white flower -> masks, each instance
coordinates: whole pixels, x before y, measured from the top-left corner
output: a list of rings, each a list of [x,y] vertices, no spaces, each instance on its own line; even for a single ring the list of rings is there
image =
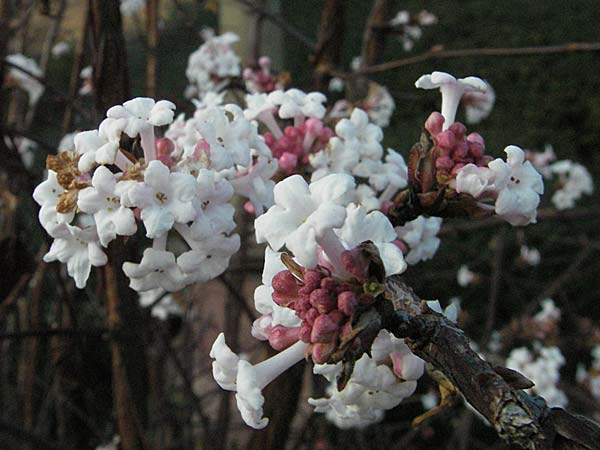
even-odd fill
[[[495,171],[497,165],[505,164],[501,170],[505,171],[509,171],[508,182],[505,188],[499,192],[495,205],[496,214],[502,217],[512,225],[525,225],[536,222],[537,210],[540,200],[540,196],[544,191],[544,187],[541,175],[535,170],[529,161],[524,161],[524,152],[519,147],[513,146],[508,146],[505,150],[508,156],[506,163],[499,159],[491,162],[487,165]]]
[[[393,242],[397,237],[392,224],[382,212],[378,211],[373,211],[367,214],[365,208],[351,204],[346,207],[347,213],[347,217],[343,225],[337,232],[345,245],[349,248],[353,248],[365,241],[372,241],[378,249],[381,258],[386,272],[386,277],[404,272],[407,266],[401,250]]]
[[[319,92],[312,92],[307,94],[297,89],[290,89],[285,92],[281,90],[276,90],[268,94],[268,101],[274,105],[279,106],[278,114],[281,119],[296,119],[300,117],[314,117],[320,119],[324,117],[326,110],[324,104],[326,101],[326,96]]]
[[[34,78],[15,67],[10,67],[7,77],[28,94],[28,101],[30,107],[34,106],[38,101],[44,91],[44,85]],[[12,54],[5,57],[6,61],[18,67],[26,70],[33,75],[40,77],[44,76],[36,61],[21,54]]]
[[[123,271],[130,279],[130,287],[137,291],[145,291],[158,288],[171,292],[182,289],[185,285],[183,273],[176,263],[175,257],[172,252],[150,248],[145,248],[142,259],[139,264],[128,262],[123,263]]]
[[[594,189],[592,177],[588,170],[582,165],[569,160],[561,160],[552,164],[547,167],[547,176],[558,175],[560,188],[553,193],[552,201],[556,208],[560,210],[569,209],[575,207],[576,201],[581,198],[583,194],[591,195]]]
[[[44,229],[48,232],[49,235],[55,238],[63,236],[69,233],[67,225],[74,219],[74,212],[63,214],[57,212],[56,208],[61,196],[66,191],[58,182],[56,172],[49,170],[47,179],[38,185],[33,192],[33,198],[41,207],[39,214],[39,220]]]
[[[461,265],[457,273],[457,281],[458,285],[462,287],[466,287],[473,283],[477,279],[477,275],[473,272],[465,265]]]
[[[308,186],[302,177],[298,175],[294,175],[285,179],[277,184],[274,189],[274,205],[264,214],[256,219],[255,223],[257,243],[268,242],[273,250],[278,250],[285,244],[294,254],[302,266],[313,267],[317,264],[317,243],[323,248],[335,243],[331,241],[331,237],[337,239],[332,229],[341,227],[346,217],[345,205],[349,202],[354,191],[354,181],[351,176],[339,174],[332,174]],[[340,250],[340,246],[330,249],[337,254]],[[324,249],[330,259],[336,257]]]
[[[226,344],[222,332],[217,338],[211,350],[210,355],[213,360],[213,375],[218,384],[224,389],[236,392],[236,401],[242,417],[246,424],[256,429],[261,429],[267,426],[269,420],[263,417],[263,410],[264,398],[261,391],[272,381],[286,370],[304,358],[307,344],[299,341],[276,355],[260,363],[253,365],[234,354]]]
[[[52,47],[51,51],[52,55],[56,58],[63,56],[69,53],[71,48],[70,44],[64,41],[59,41]]]
[[[474,91],[466,91],[462,98],[463,105],[465,106],[466,122],[469,124],[476,124],[488,117],[492,110],[495,102],[495,92],[491,85],[486,81],[486,90],[482,92],[476,90]]]
[[[432,74],[421,76],[415,83],[416,88],[429,89],[439,89],[442,96],[442,105],[441,112],[445,120],[443,126],[444,130],[448,129],[454,122],[459,103],[464,93],[471,91],[485,92],[487,88],[486,83],[479,78],[470,76],[465,78],[457,79],[448,73],[435,71]]]
[[[442,219],[437,217],[428,217],[420,216],[412,221],[408,222],[403,226],[396,227],[395,230],[399,238],[409,246],[410,250],[405,259],[408,264],[414,265],[420,261],[424,261],[432,258],[438,250],[440,243],[440,239],[436,237],[442,223]]]
[[[161,288],[157,288],[151,290],[140,292],[138,296],[141,307],[151,307],[151,315],[161,320],[165,320],[172,316],[183,316],[183,310],[170,294],[166,294],[165,290]]]
[[[433,301],[427,301],[427,306],[432,310],[436,312],[445,316],[449,320],[455,323],[458,323],[458,311],[459,307],[457,301],[452,301],[447,307],[442,310],[441,306],[438,300]],[[465,265],[461,267],[466,267]]]
[[[539,251],[535,248],[530,248],[524,245],[522,245],[520,249],[520,257],[523,261],[529,265],[534,266],[539,265],[541,259],[541,255]]]
[[[101,244],[105,247],[118,235],[129,236],[136,232],[137,228],[132,210],[121,205],[121,195],[136,182],[130,181],[118,182],[114,174],[104,166],[100,166],[95,170],[92,180],[92,187],[86,188],[79,192],[77,203],[79,208],[84,212],[93,214]]]
[[[369,122],[367,113],[359,108],[355,108],[352,112],[350,119],[343,119],[338,122],[335,128],[336,133],[344,142],[347,146],[351,145],[356,146],[361,157],[365,158],[378,160],[382,158],[383,154],[383,149],[380,142],[383,138],[383,132],[380,127]]]
[[[91,270],[91,266],[101,267],[107,263],[107,257],[99,245],[96,230],[93,226],[82,228],[75,226],[67,225],[68,233],[58,238],[53,242],[49,251],[44,257],[44,262],[49,262],[57,260],[67,264],[67,270],[69,275],[75,280],[77,288],[82,289],[84,288]]]
[[[521,373],[531,380],[536,384],[532,390],[545,399],[549,406],[554,407],[564,407],[568,404],[568,400],[566,396],[557,386],[560,379],[560,368],[565,364],[565,360],[559,348],[557,347],[542,347],[538,345],[536,348],[537,357],[531,351],[524,347],[516,348],[512,350],[506,362],[506,366]]]
[[[243,175],[240,173],[237,178],[233,178],[231,182],[236,194],[246,197],[251,201],[257,216],[273,205],[273,191],[275,184],[271,179],[277,170],[277,160],[260,155],[254,165],[250,167],[247,173]]]
[[[151,126],[160,126],[167,125],[173,122],[175,105],[171,102],[166,100],[161,100],[156,103],[154,99],[142,97],[138,97],[119,105],[114,106],[109,109],[106,114],[107,118],[122,119],[126,119],[126,125],[122,130],[130,137],[136,137],[143,130]]]
[[[105,152],[116,154],[118,145],[110,142],[99,134],[98,130],[90,130],[77,133],[74,137],[73,140],[75,150],[80,156],[78,163],[78,169],[82,172],[90,172],[96,163],[96,154],[101,149]]]
[[[537,172],[529,161],[525,161],[523,150],[515,146],[509,146],[504,149],[508,156],[506,162],[499,158],[488,163],[488,167],[478,167],[472,164],[468,164],[458,171],[456,182],[456,192],[466,192],[477,198],[482,198],[488,195],[496,196],[495,207],[495,212],[512,225],[525,225],[535,222],[540,200],[539,196],[545,191],[541,175]]]
[[[68,133],[63,136],[60,141],[57,147],[57,149],[59,153],[65,151],[73,151],[75,148],[74,138],[77,133],[78,132],[74,132],[72,133]]]
[[[555,322],[560,320],[561,314],[560,309],[556,307],[555,302],[551,299],[546,299],[541,302],[542,310],[534,316],[534,320],[541,322]]]
[[[372,87],[369,90],[368,98],[365,100],[367,113],[369,117],[374,124],[380,127],[387,127],[395,109],[395,103],[393,98],[389,91],[386,87],[373,83]]]
[[[383,416],[383,412],[396,406],[405,398],[413,394],[417,386],[416,380],[423,374],[424,362],[412,354],[404,342],[383,329],[372,343],[371,356],[365,353],[355,364],[350,380],[342,391],[338,391],[335,382],[336,376],[341,372],[341,364],[331,365],[315,365],[313,372],[325,376],[331,383],[327,390],[328,397],[317,399],[309,398],[309,403],[314,406],[316,412],[325,412],[328,419],[341,428],[362,427],[379,421]],[[402,367],[396,367],[403,374],[402,378],[389,366],[394,366],[394,358]]]
[[[215,172],[207,169],[200,169],[197,178],[197,189],[193,204],[197,214],[190,228],[191,234],[191,238],[195,240],[203,240],[214,236],[221,233],[230,233],[235,227],[235,223],[233,217],[235,211],[233,206],[229,202],[233,194],[233,189],[229,181],[222,179],[218,179]]]
[[[160,237],[173,227],[174,222],[184,223],[192,221],[197,214],[192,205],[192,200],[194,196],[197,181],[191,175],[180,173],[171,173],[167,167],[159,161],[155,160],[150,162],[144,174],[144,182],[138,183],[130,188],[128,195],[131,205],[141,208],[141,218],[146,229],[146,236],[150,238]]]
[[[219,93],[212,92],[208,91],[204,95],[200,100],[196,99],[192,99],[192,102],[197,109],[205,109],[214,108],[218,107],[222,105],[225,94],[225,92]]]
[[[125,17],[130,17],[141,11],[146,5],[146,0],[121,0],[120,6],[120,10],[121,14]]]

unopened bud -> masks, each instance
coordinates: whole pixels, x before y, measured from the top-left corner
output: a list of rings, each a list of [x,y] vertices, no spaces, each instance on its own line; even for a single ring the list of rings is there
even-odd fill
[[[354,313],[358,304],[358,299],[354,293],[355,292],[347,291],[339,294],[337,298],[337,305],[338,309],[348,316],[352,316]]]
[[[342,252],[341,257],[344,269],[355,277],[360,280],[364,280],[368,279],[369,259],[365,256],[360,248],[356,247],[356,248]]]
[[[321,315],[315,319],[312,329],[310,337],[310,341],[313,343],[321,343],[330,342],[335,339],[339,330],[339,326],[332,320],[332,318],[325,314],[326,315]]]
[[[433,112],[428,118],[425,123],[425,127],[433,137],[435,137],[442,132],[443,125],[445,120],[441,113],[437,112]]]
[[[272,330],[269,336],[269,343],[273,349],[281,351],[287,348],[299,340],[300,328],[288,328],[281,325],[276,325]]]

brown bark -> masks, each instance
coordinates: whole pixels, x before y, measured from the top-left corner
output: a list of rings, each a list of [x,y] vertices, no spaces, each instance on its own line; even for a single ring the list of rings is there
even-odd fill
[[[367,21],[363,36],[362,50],[361,55],[361,67],[367,67],[378,63],[382,60],[387,32],[386,25],[389,23],[391,11],[391,0],[375,0]]]
[[[343,40],[345,24],[345,0],[325,0],[322,10],[315,51],[311,59],[314,69],[313,79],[315,89],[320,90],[325,90],[331,77],[330,72],[341,63],[343,46]]]
[[[146,93],[148,97],[156,97],[157,77],[157,49],[159,37],[158,27],[159,9],[159,0],[148,0],[146,6],[146,21],[147,45],[146,82]]]
[[[500,437],[516,448],[536,450],[591,450],[600,448],[600,427],[589,419],[571,414],[560,408],[549,408],[541,397],[534,397],[519,389],[512,387],[491,365],[472,350],[468,339],[458,327],[441,315],[429,310],[408,286],[398,276],[387,279],[385,296],[388,301],[383,303],[382,314],[384,327],[393,332],[396,336],[404,338],[412,351],[442,373],[460,392],[469,403],[490,422]]]

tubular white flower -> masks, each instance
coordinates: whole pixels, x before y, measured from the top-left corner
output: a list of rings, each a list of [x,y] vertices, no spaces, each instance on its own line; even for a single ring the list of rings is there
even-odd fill
[[[62,214],[57,212],[56,208],[61,196],[65,191],[63,187],[58,182],[56,172],[49,170],[47,179],[38,185],[33,192],[33,198],[41,207],[39,214],[39,221],[43,227],[51,237],[55,238],[62,237],[69,234],[67,225],[74,219],[75,213]]]
[[[486,81],[486,90],[482,92],[476,90],[472,91],[467,91],[463,96],[462,100],[465,107],[465,119],[468,124],[476,124],[488,117],[492,110],[495,103],[495,92],[492,86]]]
[[[244,421],[250,426],[256,429],[261,429],[267,426],[269,419],[263,417],[263,410],[264,398],[261,391],[277,377],[303,359],[308,344],[299,341],[276,355],[260,363],[253,365],[234,354],[226,344],[222,332],[213,345],[210,355],[213,359],[213,375],[220,386],[225,389],[237,392],[236,397],[237,405]]]
[[[424,261],[432,258],[438,250],[440,243],[440,239],[436,237],[442,223],[442,219],[437,217],[429,217],[419,216],[415,220],[408,222],[403,226],[395,228],[398,238],[405,242],[410,248],[409,253],[404,257],[407,263],[413,265],[421,261]]]
[[[167,291],[172,292],[182,289],[185,285],[185,278],[183,273],[177,264],[173,253],[162,249],[148,248],[144,250],[142,259],[139,264],[128,262],[123,263],[123,271],[130,279],[130,287],[137,291],[146,291],[152,289],[161,288]],[[166,244],[166,234],[164,238],[163,248]]]
[[[439,89],[442,96],[442,104],[441,113],[445,120],[443,126],[443,130],[448,129],[454,122],[456,114],[461,98],[465,92],[474,91],[485,92],[487,88],[485,81],[473,76],[457,79],[448,73],[435,71],[433,73],[421,76],[415,83],[416,88],[429,89]]]
[[[79,192],[77,203],[79,208],[84,212],[93,214],[101,244],[105,247],[118,235],[129,236],[136,232],[137,227],[132,210],[121,205],[121,195],[129,189],[136,182],[132,181],[118,182],[114,174],[102,165],[95,170],[92,180],[92,186]]]
[[[407,267],[401,250],[393,242],[397,237],[394,227],[385,215],[379,211],[373,211],[367,214],[365,208],[352,204],[346,207],[347,213],[347,217],[343,225],[337,232],[340,237],[347,248],[354,248],[362,242],[369,240],[373,242],[378,249],[386,272],[386,276],[390,276],[404,272]]]
[[[107,263],[107,257],[100,247],[96,230],[94,226],[82,228],[75,226],[67,225],[68,233],[56,239],[52,244],[49,251],[44,257],[44,262],[49,262],[57,260],[67,264],[67,269],[68,273],[75,281],[77,288],[83,289],[89,277],[92,266],[100,267]]]
[[[274,205],[264,214],[255,220],[257,243],[267,242],[274,250],[278,250],[285,244],[294,254],[302,266],[313,267],[317,264],[317,245],[321,246],[335,267],[343,247],[332,229],[341,227],[346,217],[345,205],[350,201],[354,192],[354,181],[351,176],[340,174],[332,174],[308,186],[302,177],[298,175],[291,176],[278,183],[274,189]]]

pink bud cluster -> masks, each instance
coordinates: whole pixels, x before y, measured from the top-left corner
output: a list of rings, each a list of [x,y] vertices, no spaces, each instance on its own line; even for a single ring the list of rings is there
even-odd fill
[[[466,134],[467,129],[462,123],[456,122],[451,125],[447,130],[442,131],[444,121],[444,117],[438,112],[433,112],[429,117],[425,123],[425,127],[429,132],[435,143],[434,155],[437,178],[440,183],[456,177],[459,170],[469,163],[482,167],[486,166],[493,159],[490,155],[485,155],[485,143],[483,137],[477,133]]]
[[[314,269],[302,268],[302,280],[298,279],[288,270],[281,271],[274,276],[272,282],[273,292],[272,297],[274,302],[281,306],[293,309],[301,320],[301,327],[291,328],[276,326],[270,331],[269,340],[272,347],[279,350],[287,347],[297,340],[310,344],[309,351],[315,364],[326,363],[338,346],[338,339],[352,331],[352,319],[358,311],[372,305],[376,299],[373,295],[363,292],[361,283],[341,281],[332,277],[330,272],[322,266],[318,266]],[[358,249],[343,252],[343,261],[347,271],[361,280],[366,279],[368,265],[357,255]]]
[[[286,176],[301,172],[302,168],[310,166],[309,159],[309,155],[317,152],[323,149],[334,134],[332,130],[324,125],[321,120],[314,118],[309,118],[302,125],[285,127],[283,135],[277,139],[272,133],[268,132],[264,134],[265,142],[271,150],[274,157],[278,159],[280,171]]]
[[[259,68],[255,69],[250,67],[245,68],[243,72],[243,76],[247,89],[252,93],[269,93],[277,89],[284,87],[280,85],[278,78],[273,75],[271,71],[271,58],[264,56],[258,59],[258,64]]]

